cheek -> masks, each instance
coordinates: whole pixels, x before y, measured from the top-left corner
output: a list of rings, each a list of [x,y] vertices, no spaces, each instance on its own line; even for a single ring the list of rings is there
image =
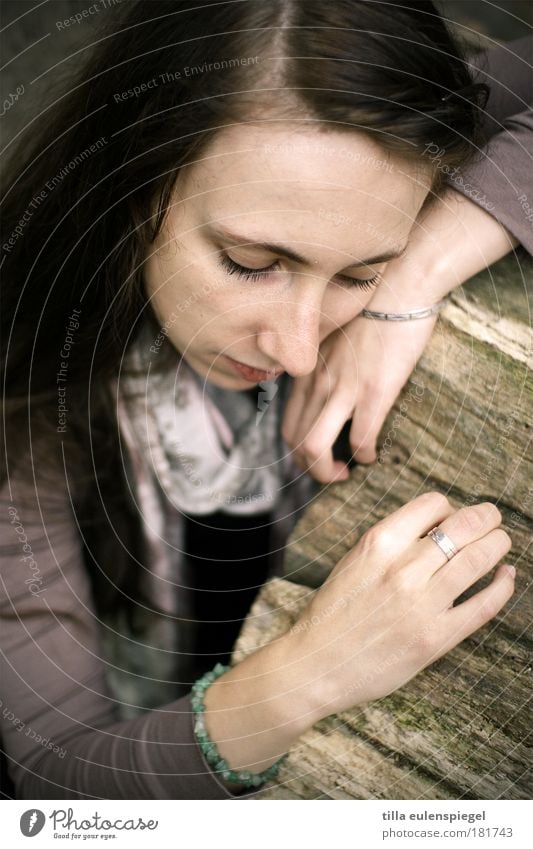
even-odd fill
[[[210,339],[218,345],[247,334],[258,308],[247,302],[235,287],[223,280],[207,281],[203,278],[192,290],[187,298],[182,301],[180,320],[182,334],[195,338],[199,344],[206,344]]]
[[[266,310],[266,298],[264,292],[262,297],[258,290],[254,290],[251,286],[243,286],[234,278],[227,278],[223,276],[202,285],[202,308],[212,317],[218,317],[214,320],[218,327],[239,327],[245,324],[253,323]]]
[[[159,320],[163,322],[172,320],[177,316],[183,317],[187,321],[194,321],[194,317],[199,313],[203,312],[210,299],[210,292],[213,287],[206,283],[207,278],[198,267],[191,266],[184,269],[182,263],[166,261],[162,262],[155,257],[145,265],[145,292]]]

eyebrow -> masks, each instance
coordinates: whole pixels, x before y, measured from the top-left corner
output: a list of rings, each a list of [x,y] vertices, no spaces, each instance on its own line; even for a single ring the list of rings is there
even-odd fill
[[[314,263],[294,251],[288,247],[283,245],[266,242],[258,242],[249,238],[229,231],[224,228],[217,226],[209,225],[212,232],[230,242],[235,246],[251,246],[269,251],[283,256],[306,267],[311,267]],[[380,263],[401,256],[407,248],[407,244],[402,248],[398,248],[387,253],[374,256],[369,258],[364,261],[350,263],[349,267],[357,268]]]

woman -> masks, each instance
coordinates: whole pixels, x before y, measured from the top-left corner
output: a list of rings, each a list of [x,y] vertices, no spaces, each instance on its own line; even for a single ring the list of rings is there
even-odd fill
[[[392,4],[282,0],[270,3],[130,3],[119,9],[69,91],[60,97],[26,151],[17,150],[4,195],[4,369],[7,461],[3,471],[2,736],[18,798],[231,798],[256,792],[301,734],[321,717],[392,692],[495,616],[514,593],[513,573],[501,562],[489,586],[454,608],[454,599],[503,559],[512,545],[495,506],[488,503],[454,511],[443,495],[426,492],[372,528],[338,565],[291,632],[225,671],[231,645],[258,585],[277,568],[288,530],[320,483],[347,475],[329,452],[344,421],[355,411],[352,440],[363,461],[372,459],[371,438],[432,332],[435,304],[457,283],[441,256],[429,263],[442,224],[484,226],[490,248],[472,260],[468,235],[455,236],[462,280],[520,243],[532,251],[530,236],[513,210],[500,221],[468,198],[449,209],[445,177],[452,169],[473,167],[488,135],[480,119],[488,88],[475,82],[432,3]],[[429,306],[428,318],[388,326],[374,315],[385,308],[402,314]],[[383,398],[369,390],[372,375],[395,369]],[[378,676],[375,671],[399,644],[409,646],[400,663]],[[203,561],[215,561],[216,582],[202,586]],[[353,354],[365,364],[355,390]],[[368,395],[371,424],[361,409]],[[341,388],[331,394],[330,374]],[[294,460],[312,473],[299,475]]]

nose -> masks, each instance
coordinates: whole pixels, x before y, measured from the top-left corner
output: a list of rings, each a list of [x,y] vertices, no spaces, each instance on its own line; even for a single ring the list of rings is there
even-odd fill
[[[268,325],[259,332],[257,338],[257,345],[268,361],[282,367],[293,378],[307,375],[315,369],[317,363],[320,341],[320,327],[322,319],[321,298],[297,299],[294,295],[292,299],[269,305]]]

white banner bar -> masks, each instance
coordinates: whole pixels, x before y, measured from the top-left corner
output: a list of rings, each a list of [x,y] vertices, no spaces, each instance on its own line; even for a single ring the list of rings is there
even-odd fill
[[[527,801],[365,801],[338,800],[333,807],[324,803],[332,800],[272,801],[249,799],[221,801],[151,801],[106,800],[98,801],[6,801],[2,810],[2,845],[7,847],[32,846],[37,848],[76,843],[86,845],[128,847],[173,847],[228,849],[273,849],[290,846],[289,841],[306,849],[372,849],[376,847],[403,847],[426,849],[430,847],[516,847],[522,849],[531,844],[527,819],[531,820],[531,803]]]

